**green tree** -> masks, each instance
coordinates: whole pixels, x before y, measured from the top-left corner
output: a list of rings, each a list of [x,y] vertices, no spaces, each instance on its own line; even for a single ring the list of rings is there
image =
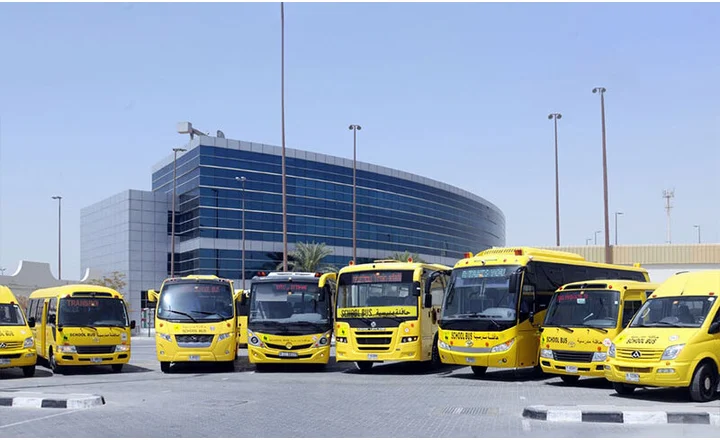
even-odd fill
[[[322,260],[326,257],[332,254],[332,251],[327,247],[325,243],[317,243],[313,242],[309,243],[298,242],[294,251],[289,253],[288,264],[288,270],[299,272],[327,272],[337,270],[333,266],[324,264]],[[282,270],[282,261],[276,269]]]
[[[408,261],[411,257],[413,262],[424,263],[426,262],[416,253],[411,253],[407,250],[403,252],[395,252],[388,257],[388,259],[404,262]]]
[[[117,271],[113,271],[110,275],[105,275],[99,279],[94,279],[88,280],[87,284],[103,286],[111,288],[117,291],[122,293],[122,290],[127,284],[125,280],[125,274]]]

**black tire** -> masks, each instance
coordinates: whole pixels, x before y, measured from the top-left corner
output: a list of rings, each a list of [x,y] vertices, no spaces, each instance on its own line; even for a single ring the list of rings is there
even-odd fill
[[[580,377],[579,376],[561,375],[560,377],[562,381],[566,384],[573,384],[577,383]]]
[[[35,374],[36,366],[34,365],[30,365],[32,366],[26,366],[22,367],[22,369],[24,377],[33,377]]]
[[[166,373],[170,373],[170,362],[160,362],[160,367],[162,372],[168,374]]]
[[[113,373],[119,373],[122,371],[124,364],[112,364],[111,367]]]
[[[471,368],[473,372],[473,374],[477,377],[484,377],[488,367],[478,366],[472,366]]]
[[[636,387],[636,386],[618,382],[613,382],[613,387],[617,394],[622,395],[629,395],[633,393]]]
[[[698,365],[695,371],[689,388],[690,398],[696,402],[706,402],[712,400],[715,396],[718,377],[714,367],[709,362],[705,361]]]
[[[269,369],[269,364],[256,363],[255,366],[256,371],[261,372],[270,370]]]
[[[362,372],[365,373],[369,372],[372,368],[373,366],[373,362],[371,361],[357,361],[356,364],[357,368]]]
[[[223,370],[227,372],[235,372],[235,364],[234,360],[232,361],[227,361],[223,363]]]
[[[51,371],[52,369],[53,374],[63,374],[65,370],[65,369],[57,364],[54,353],[53,353],[52,349],[49,350],[48,363],[49,364]]]
[[[432,369],[437,369],[442,367],[442,361],[440,357],[438,344],[439,340],[438,334],[436,333],[433,340],[431,355],[430,365]]]

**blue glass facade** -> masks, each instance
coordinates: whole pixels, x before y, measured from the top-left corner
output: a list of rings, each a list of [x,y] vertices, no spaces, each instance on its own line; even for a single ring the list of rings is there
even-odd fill
[[[259,242],[282,243],[282,214],[281,155],[252,150],[248,147],[232,148],[213,146],[227,140],[201,136],[199,143],[177,159],[177,189],[176,234],[180,250],[176,252],[176,274],[211,274],[240,280],[241,254],[242,184],[235,177],[245,176],[245,238],[254,248],[246,247],[246,278],[250,278],[259,270],[274,269],[283,256],[274,247],[272,251],[257,249]],[[415,252],[435,261],[457,261],[468,251],[477,252],[486,248],[505,245],[505,218],[498,208],[478,197],[425,179],[410,179],[406,173],[370,172],[368,164],[357,165],[357,240],[358,256],[365,255],[365,259],[384,258],[397,251]],[[330,263],[342,268],[352,257],[352,161],[333,159],[349,166],[302,158],[289,153],[286,157],[288,228],[288,243],[316,241],[335,248],[336,254],[327,258]],[[172,193],[173,163],[168,161],[152,175],[152,191]],[[224,247],[207,248],[202,239],[223,239]]]

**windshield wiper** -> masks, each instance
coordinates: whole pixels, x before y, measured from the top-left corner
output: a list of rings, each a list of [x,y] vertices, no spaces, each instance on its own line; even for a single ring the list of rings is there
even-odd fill
[[[665,326],[681,328],[688,328],[688,326],[677,323],[657,322],[653,323],[651,324],[653,325],[646,325],[649,326]]]
[[[604,333],[608,333],[608,330],[604,328],[596,326],[589,325],[585,325],[582,327],[590,328],[601,331]]]
[[[215,315],[219,316],[224,320],[232,319],[230,318],[232,317],[227,317],[219,313],[215,312],[197,311],[194,310],[190,312],[193,313],[197,313],[202,314],[208,316]]]
[[[569,332],[573,333],[575,331],[571,328],[566,326],[555,324],[545,324],[541,326],[544,327],[553,327],[560,328]]]
[[[88,325],[72,324],[60,324],[59,327],[75,327],[88,328],[92,329],[97,332],[97,328],[93,326]]]
[[[193,318],[190,314],[183,312],[178,311],[170,309],[167,310],[167,311],[185,316],[189,318],[194,322],[197,322],[197,320]]]

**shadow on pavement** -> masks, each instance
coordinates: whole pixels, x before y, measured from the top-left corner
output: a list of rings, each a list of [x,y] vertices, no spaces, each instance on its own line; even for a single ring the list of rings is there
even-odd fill
[[[84,366],[64,367],[63,371],[60,375],[68,376],[81,375],[119,375],[137,373],[142,373],[154,371],[150,369],[131,364],[125,364],[121,372],[113,372],[110,365],[89,366]],[[52,376],[53,372],[45,369],[36,369],[36,375],[41,371],[45,374]]]
[[[477,380],[496,382],[540,382],[545,381],[551,378],[550,376],[536,372],[533,368],[524,368],[520,369],[512,369],[487,371],[483,376],[477,376],[470,371],[464,371],[450,376],[454,378]]]
[[[334,356],[332,356],[327,364],[295,364],[291,363],[265,364],[251,364],[249,369],[254,370],[259,373],[278,373],[280,372],[297,373],[301,372],[306,373],[338,372],[346,370],[348,366],[344,363],[337,363]]]
[[[5,368],[0,370],[0,380],[6,380],[25,379],[21,368]],[[42,369],[36,367],[35,373],[33,377],[37,378],[41,378],[52,377],[52,372]]]
[[[410,375],[448,375],[462,366],[445,365],[435,368],[422,362],[405,362],[377,363],[369,370],[364,372],[357,368],[354,362],[343,362],[346,366],[345,373],[350,374],[390,375],[401,375],[405,376]]]
[[[547,382],[547,385],[556,387],[565,388],[599,389],[605,389],[612,390],[613,388],[612,384],[604,378],[581,378],[576,382],[571,384],[567,384],[560,379],[560,377],[550,377],[551,380]]]
[[[631,401],[644,402],[667,403],[677,403],[695,405],[701,405],[716,404],[711,408],[717,408],[717,393],[714,400],[706,403],[698,402],[693,402],[690,398],[688,388],[644,388],[638,387],[631,395],[621,395],[614,392],[611,395],[625,400],[624,404]]]

